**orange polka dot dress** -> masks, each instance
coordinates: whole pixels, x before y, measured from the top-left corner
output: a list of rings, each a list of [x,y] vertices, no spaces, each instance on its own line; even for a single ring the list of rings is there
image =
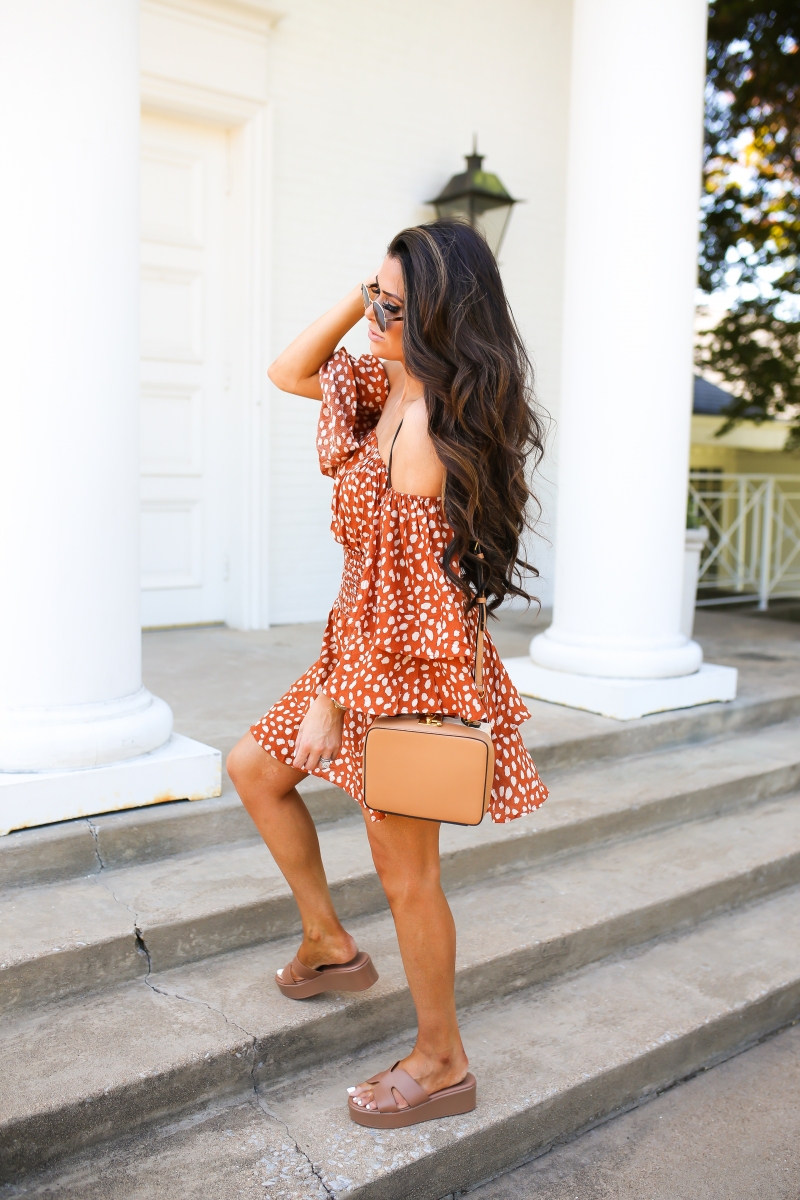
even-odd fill
[[[318,768],[312,773],[341,787],[363,806],[362,759],[365,733],[377,715],[437,713],[490,721],[495,752],[495,770],[490,811],[494,822],[508,822],[539,807],[549,795],[521,738],[518,726],[530,717],[486,633],[484,654],[484,700],[478,694],[472,673],[477,629],[477,610],[466,614],[462,592],[446,578],[441,565],[445,548],[452,536],[439,499],[401,494],[388,486],[387,469],[379,453],[375,428],[388,393],[388,380],[381,362],[370,354],[356,360],[342,348],[320,370],[323,399],[316,440],[322,472],[333,477],[332,532],[345,551],[342,582],[325,629],[320,657],[251,730],[259,745],[278,760],[291,766],[297,731],[313,700],[322,691],[346,707],[341,752],[328,769]],[[373,821],[383,819],[383,813],[367,809]]]

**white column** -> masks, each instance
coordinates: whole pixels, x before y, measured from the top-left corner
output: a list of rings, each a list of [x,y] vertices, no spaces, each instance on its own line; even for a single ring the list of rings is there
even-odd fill
[[[0,830],[116,807],[107,784],[95,786],[82,770],[79,802],[66,799],[70,786],[51,787],[46,805],[36,800],[52,773],[136,760],[171,741],[172,715],[168,706],[142,688],[139,609],[138,356],[138,3],[134,0],[30,0],[0,5],[0,110],[3,114],[0,154],[4,180],[0,195],[0,564]],[[133,803],[153,802],[153,785],[131,790],[116,770],[116,791]]]
[[[701,667],[702,649],[680,632],[692,386],[692,348],[702,136],[706,0],[574,0],[562,396],[558,420],[558,501],[553,624],[531,643],[531,663],[519,659],[513,675],[525,693],[622,718],[732,696],[736,673]]]

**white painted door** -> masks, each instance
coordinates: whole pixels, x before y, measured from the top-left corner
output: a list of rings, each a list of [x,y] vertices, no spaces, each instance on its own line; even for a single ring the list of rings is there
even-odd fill
[[[228,257],[228,136],[224,129],[152,116],[142,116],[141,468],[142,526],[142,624],[147,627],[213,622],[225,619],[230,546],[226,479],[232,433],[228,399],[229,382]]]

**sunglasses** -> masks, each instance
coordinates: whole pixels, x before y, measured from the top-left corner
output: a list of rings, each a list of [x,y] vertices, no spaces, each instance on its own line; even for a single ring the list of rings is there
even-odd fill
[[[385,332],[388,323],[404,320],[402,316],[391,316],[387,315],[387,307],[380,303],[377,299],[373,299],[366,285],[362,283],[362,296],[366,313],[367,309],[372,306],[374,316],[377,324],[381,332]]]

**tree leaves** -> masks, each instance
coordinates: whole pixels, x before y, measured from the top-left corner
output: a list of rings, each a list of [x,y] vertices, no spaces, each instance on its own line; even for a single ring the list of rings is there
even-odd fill
[[[698,338],[697,364],[711,367],[735,387],[736,396],[725,413],[727,420],[718,432],[721,437],[742,420],[749,419],[759,424],[773,416],[800,410],[800,375],[797,358],[800,335],[800,320],[781,320],[776,316],[771,300],[744,300],[720,319],[713,331]],[[792,422],[786,449],[800,448],[800,421]]]
[[[777,414],[793,414],[791,445],[800,445],[800,320],[800,264],[797,257],[800,238],[800,11],[797,0],[776,0],[768,5],[755,0],[712,0],[709,16],[704,171],[704,187],[701,205],[700,287],[708,293],[734,287],[735,300],[716,328],[699,336],[697,364],[719,373],[736,394],[722,433],[746,417],[762,421]]]

